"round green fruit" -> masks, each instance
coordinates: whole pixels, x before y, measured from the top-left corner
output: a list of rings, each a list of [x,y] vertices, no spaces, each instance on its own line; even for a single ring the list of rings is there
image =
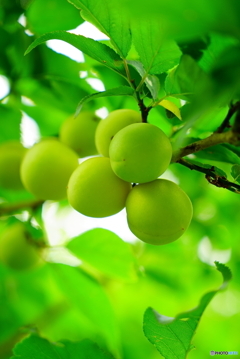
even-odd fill
[[[106,157],[109,157],[109,148],[111,141],[118,131],[119,131],[125,127],[130,125],[134,123],[138,123],[142,121],[140,113],[134,110],[128,109],[119,109],[121,110],[116,110],[110,113],[105,119],[100,121],[96,131],[95,140],[96,146],[99,153]]]
[[[54,138],[48,138],[36,144],[32,148],[28,150],[21,164],[21,178],[23,183],[27,190],[38,198],[44,200],[60,200],[66,198],[67,192],[67,183],[72,173],[78,165],[78,156],[74,151]]]
[[[20,165],[26,150],[19,141],[12,140],[1,144],[0,147],[0,187],[11,190],[20,190],[24,188],[20,177]]]
[[[157,245],[167,244],[176,240],[187,230],[192,218],[192,204],[188,196],[179,186],[169,180],[161,179],[154,180],[155,181],[135,186],[130,193],[127,199],[126,203],[127,219],[130,230],[140,239],[145,242],[150,244]]]
[[[110,216],[117,213],[122,210],[125,206],[126,199],[131,189],[131,185],[117,177],[111,169],[109,158],[103,157],[94,157],[96,158],[91,158],[83,162],[73,173],[69,181],[68,188],[68,199],[71,206],[76,210],[84,215],[97,218]]]
[[[41,260],[39,253],[39,249],[33,244],[29,241],[27,234],[25,230],[25,226],[21,222],[16,223],[5,229],[0,238],[0,260],[3,264],[12,269],[17,270],[25,270],[33,268],[39,264]]]
[[[98,124],[101,119],[92,112],[88,111],[83,111],[76,117],[73,116],[69,118],[62,124],[59,135],[61,143],[62,142],[74,150],[80,157],[84,157],[93,155],[97,154],[97,150],[95,144],[95,132]]]
[[[122,129],[116,134],[110,144],[109,153],[111,165],[113,170],[117,176],[126,181],[136,183],[143,183],[152,181],[159,177],[168,167],[170,163],[172,155],[172,147],[168,138],[162,130],[155,126],[147,123],[139,123],[130,125]]]

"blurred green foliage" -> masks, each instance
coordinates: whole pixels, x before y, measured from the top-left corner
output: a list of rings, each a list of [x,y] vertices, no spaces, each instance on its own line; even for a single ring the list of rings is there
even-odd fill
[[[240,4],[238,0],[209,1],[169,0],[130,1],[94,0],[30,0],[0,1],[0,77],[8,81],[9,91],[0,101],[0,142],[22,138],[22,114],[28,115],[35,122],[41,136],[57,136],[62,122],[76,111],[80,103],[84,110],[131,108],[137,110],[140,101],[154,107],[149,113],[148,121],[160,127],[171,139],[175,149],[207,136],[218,129],[228,113],[230,104],[240,100]],[[30,335],[28,347],[41,343],[54,350],[49,342],[76,341],[82,351],[92,358],[111,358],[109,352],[117,359],[158,359],[160,355],[156,348],[145,338],[143,331],[143,316],[148,306],[169,318],[197,306],[204,293],[220,286],[221,280],[213,265],[215,260],[225,263],[231,268],[233,277],[228,290],[217,295],[207,307],[193,340],[196,349],[187,354],[189,359],[205,359],[211,350],[240,351],[239,341],[240,299],[239,194],[210,184],[203,173],[192,171],[178,163],[172,163],[165,176],[176,181],[189,196],[193,204],[194,216],[190,227],[181,239],[165,246],[157,247],[140,242],[126,243],[128,239],[102,228],[93,229],[84,233],[84,219],[81,217],[82,229],[73,239],[63,234],[65,251],[53,255],[58,246],[51,245],[51,237],[44,215],[46,204],[39,203],[26,211],[24,206],[25,200],[35,204],[33,196],[25,191],[13,192],[0,187],[0,235],[17,218],[29,225],[41,229],[41,236],[48,244],[44,251],[45,264],[31,271],[16,272],[0,263],[0,359],[10,359],[14,345]],[[214,146],[194,155],[199,164],[215,166],[225,172],[230,182],[239,183],[239,147],[229,144]],[[78,62],[49,48],[45,42],[50,39],[64,40],[85,51],[84,62]],[[111,40],[95,41],[64,32],[81,25],[86,18],[108,36]],[[156,103],[166,97],[181,110],[182,121]],[[100,79],[108,92],[99,95],[90,85],[88,79]],[[33,359],[33,352],[24,352],[24,344],[15,348],[14,358]],[[66,355],[65,350],[75,351],[74,344],[66,343],[58,346],[61,355]],[[57,207],[67,216],[70,210],[67,201],[61,201]],[[50,221],[57,223],[64,234],[60,216],[49,213]],[[34,50],[24,57],[26,50],[35,39]],[[33,231],[33,240],[39,241],[39,233]],[[136,98],[132,84],[137,88],[140,97]],[[232,126],[236,117],[235,113],[227,125]],[[34,337],[38,334],[47,340]]]

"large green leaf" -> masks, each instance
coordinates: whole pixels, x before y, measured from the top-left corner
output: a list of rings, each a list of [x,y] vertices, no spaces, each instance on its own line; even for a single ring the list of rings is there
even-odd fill
[[[67,0],[81,10],[81,14],[84,19],[90,22],[94,25],[101,31],[107,35],[111,40],[116,50],[121,57],[125,58],[127,55],[131,45],[131,36],[129,28],[129,22],[126,16],[125,9],[121,6],[121,2],[117,0],[105,1],[107,0]]]
[[[232,276],[229,268],[219,262],[215,262],[218,271],[220,271],[223,277],[223,284],[219,289],[205,294],[201,299],[200,304],[195,308],[187,312],[177,315],[176,318],[171,318],[160,314],[151,308],[147,309],[144,315],[144,322],[143,326],[144,332],[149,341],[152,343],[165,359],[185,359],[187,354],[193,347],[191,341],[202,315],[207,306],[215,295],[226,287]]]
[[[117,54],[109,47],[99,42],[89,38],[87,38],[81,35],[77,35],[63,31],[57,31],[49,33],[43,35],[34,41],[28,48],[24,54],[27,54],[33,49],[37,46],[49,40],[54,39],[61,40],[66,42],[72,45],[86,54],[96,60],[115,71],[123,76],[125,75],[125,72],[122,61],[118,54]]]
[[[133,41],[140,58],[140,59],[143,64],[147,74],[160,74],[172,68],[178,64],[181,54],[180,50],[176,43],[172,40],[165,40],[165,33],[160,25],[158,21],[156,21],[152,20],[138,21],[133,21],[131,25],[132,32],[133,36]]]
[[[97,344],[87,339],[77,342],[64,341],[52,343],[45,339],[39,337],[35,335],[32,335],[21,342],[17,344],[13,350],[14,356],[11,357],[11,359],[90,359],[94,358],[103,359],[114,359],[111,354],[99,348]]]
[[[136,278],[136,274],[134,269],[135,263],[135,259],[132,253],[130,245],[122,240],[114,233],[108,230],[100,228],[97,228],[86,232],[79,236],[74,238],[68,243],[68,247],[78,258],[91,265],[106,275],[112,277],[119,279],[132,280]]]
[[[96,326],[96,330],[99,334],[104,336],[108,342],[116,346],[116,342],[117,338],[115,322],[113,311],[109,300],[103,289],[98,282],[91,277],[85,274],[81,269],[61,264],[50,264],[49,266],[52,274],[57,284],[69,301]]]

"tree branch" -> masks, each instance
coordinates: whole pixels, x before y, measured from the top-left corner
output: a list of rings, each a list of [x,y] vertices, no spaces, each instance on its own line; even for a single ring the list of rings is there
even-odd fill
[[[222,123],[217,130],[208,137],[204,139],[195,142],[183,148],[177,149],[179,150],[174,151],[171,162],[177,162],[181,158],[191,154],[195,153],[207,148],[223,143],[227,143],[235,145],[239,145],[240,141],[240,100],[233,105],[231,105],[229,110],[225,118]],[[231,118],[236,111],[237,113],[232,129],[225,132],[223,132],[225,128],[230,126],[229,122]]]
[[[179,150],[174,151],[171,162],[176,162],[181,158],[187,156],[187,155],[195,153],[218,144],[227,143],[235,145],[239,144],[240,138],[240,133],[236,132],[233,130],[229,130],[229,131],[221,133],[216,132],[204,139],[195,142],[183,148],[177,149]]]
[[[235,112],[239,111],[240,107],[240,101],[239,101],[234,104],[231,104],[228,112],[224,120],[217,130],[216,129],[215,133],[222,133],[225,129],[230,127],[230,123],[229,123],[231,118],[234,114]]]
[[[228,181],[226,177],[218,175],[215,171],[215,167],[213,166],[210,168],[205,168],[189,162],[184,159],[181,159],[176,162],[192,170],[196,170],[197,171],[205,174],[205,178],[207,179],[209,183],[215,185],[215,186],[224,188],[229,190],[235,193],[240,193],[240,185],[237,184],[233,182]]]

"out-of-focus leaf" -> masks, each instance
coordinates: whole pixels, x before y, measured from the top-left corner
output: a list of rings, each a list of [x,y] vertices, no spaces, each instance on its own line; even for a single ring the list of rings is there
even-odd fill
[[[160,74],[172,68],[179,63],[181,52],[179,48],[175,42],[165,39],[165,33],[158,21],[154,21],[152,18],[150,22],[149,20],[137,21],[137,20],[132,23],[131,27],[133,35],[133,41],[140,58],[140,59],[144,66],[146,73],[153,74]]]
[[[27,54],[33,49],[37,46],[47,41],[52,39],[61,40],[66,42],[72,45],[89,56],[120,74],[120,75],[125,76],[125,72],[122,61],[118,54],[114,52],[111,48],[99,42],[89,38],[87,38],[81,35],[77,35],[63,31],[56,31],[51,33],[45,34],[40,37],[33,42],[28,48],[25,53]]]
[[[186,54],[192,57],[194,60],[199,61],[203,55],[204,50],[209,47],[208,46],[210,41],[208,36],[204,36],[206,37],[201,37],[193,40],[191,41],[182,42],[178,42],[178,46],[179,46],[183,54]]]
[[[73,29],[80,25],[83,21],[80,16],[79,11],[72,6],[65,0],[34,0],[29,7],[26,14],[27,16],[27,26],[32,32],[40,35],[49,32],[59,30],[68,30]]]
[[[131,251],[131,248],[129,244],[123,241],[114,233],[108,230],[101,228],[97,228],[86,232],[79,236],[72,239],[67,246],[78,258],[91,265],[108,276],[120,279],[131,280],[136,279],[136,274],[134,269],[135,263],[135,259]]]
[[[221,54],[216,60],[213,65],[211,71],[211,77],[214,82],[216,95],[219,96],[224,94],[224,100],[230,102],[234,98],[240,94],[240,80],[239,82],[240,74],[240,69],[239,65],[240,59],[240,49],[239,44],[230,47],[226,49]]]
[[[240,157],[238,156],[233,152],[227,148],[221,145],[216,145],[209,148],[200,151],[195,153],[196,157],[201,158],[212,160],[229,163],[234,164],[240,164]]]
[[[226,287],[232,276],[229,268],[219,262],[215,262],[217,269],[223,276],[223,285],[217,290],[206,293],[201,299],[200,304],[195,308],[187,312],[179,314],[175,318],[167,317],[158,313],[154,309],[150,308],[147,309],[144,315],[144,320],[143,327],[145,335],[148,339],[156,348],[165,359],[171,359],[175,358],[180,359],[185,359],[187,354],[193,347],[191,341],[199,322],[204,311],[214,296]]]
[[[177,2],[174,0],[150,0],[146,2],[145,0],[122,0],[123,3],[130,17],[141,22],[147,19],[154,19],[164,28],[169,37],[181,40],[186,40],[195,39],[200,36],[207,34],[211,31],[217,31],[228,34],[230,33],[239,38],[239,15],[240,6],[238,0],[233,1],[223,0],[220,2],[217,0],[212,0],[210,4],[208,0],[196,1],[182,0]]]
[[[212,70],[211,69],[214,63],[218,59],[222,52],[229,48],[238,42],[237,39],[232,37],[217,33],[211,33],[209,37],[209,46],[205,49],[203,49],[203,55],[199,62],[198,63],[203,70],[206,71]]]
[[[180,109],[172,102],[168,100],[164,99],[165,100],[162,100],[157,104],[163,107],[167,110],[174,114],[175,116],[181,120],[182,119]]]
[[[111,89],[101,92],[96,93],[86,96],[83,98],[81,100],[78,104],[77,109],[75,115],[78,115],[82,108],[83,104],[93,99],[100,98],[100,97],[117,96],[133,96],[134,92],[133,88],[125,86],[119,86],[121,87]]]
[[[204,72],[198,65],[196,61],[189,55],[183,55],[180,62],[179,66],[175,69],[170,72],[166,79],[165,84],[165,89],[168,94],[178,94],[193,95],[201,89],[202,83],[204,84],[205,81],[207,81],[207,76]]]
[[[129,22],[124,9],[121,4],[118,0],[104,1],[106,0],[67,0],[79,9],[82,9],[81,14],[83,18],[91,23],[97,27],[101,31],[107,35],[111,40],[116,50],[121,57],[125,58],[127,55],[131,45],[131,36],[129,28]]]
[[[72,267],[61,264],[49,264],[51,272],[57,284],[67,299],[96,326],[96,330],[100,335],[105,337],[110,344],[116,345],[117,336],[114,315],[109,299],[103,289],[98,282],[86,274],[79,268]]]
[[[130,60],[127,62],[136,69],[142,78],[145,78],[145,81],[144,81],[152,96],[153,100],[155,100],[157,99],[160,88],[160,84],[159,80],[156,76],[152,75],[147,75],[142,63],[140,61]]]
[[[99,348],[97,344],[88,339],[78,342],[63,341],[52,343],[45,339],[39,337],[35,335],[32,335],[21,342],[17,344],[13,350],[14,356],[11,357],[11,359],[51,359],[86,359],[90,358],[107,359],[114,359],[111,354]]]
[[[240,165],[238,164],[234,165],[233,165],[231,170],[231,174],[234,179],[234,181],[235,181],[239,183],[240,183]]]
[[[0,104],[0,142],[2,142],[10,140],[20,140],[20,127],[21,119],[22,115],[18,108],[14,108],[7,105]]]

